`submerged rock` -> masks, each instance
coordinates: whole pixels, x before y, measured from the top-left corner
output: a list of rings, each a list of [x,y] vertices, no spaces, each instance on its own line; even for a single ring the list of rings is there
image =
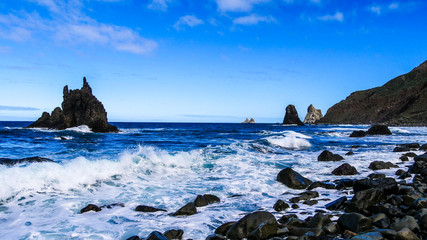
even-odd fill
[[[195,205],[193,204],[195,203],[189,203],[182,207],[173,214],[173,216],[191,215],[193,215],[197,213],[197,210]]]
[[[28,128],[34,128],[38,127],[62,130],[68,128],[86,125],[94,132],[118,132],[117,127],[109,124],[107,118],[107,114],[102,103],[92,94],[92,90],[84,77],[83,80],[83,87],[80,89],[68,91],[68,86],[65,86],[63,90],[63,96],[62,109],[58,107],[53,110],[52,114],[45,112],[42,115],[37,121],[28,126]]]
[[[287,125],[304,125],[304,123],[299,119],[297,111],[294,105],[288,105],[286,108],[286,113],[282,124]]]
[[[5,165],[10,166],[18,164],[34,163],[43,162],[54,162],[53,160],[46,158],[35,156],[37,157],[31,157],[19,159],[0,158],[0,165]]]
[[[100,207],[94,204],[88,204],[87,206],[80,210],[80,213],[84,213],[86,212],[93,211],[98,212],[102,210]]]
[[[307,112],[307,114],[305,118],[303,123],[306,124],[313,124],[317,121],[321,119],[323,116],[320,109],[316,109],[312,104],[308,107]]]
[[[196,207],[199,207],[206,206],[213,203],[220,202],[220,200],[217,196],[209,194],[205,194],[203,195],[198,195],[194,201],[195,202],[193,202]]]
[[[297,189],[304,189],[308,187],[312,182],[312,181],[304,177],[290,168],[286,168],[282,170],[281,170],[278,175],[276,180],[284,184],[290,188]]]
[[[153,207],[144,205],[138,205],[135,209],[135,211],[142,212],[156,212],[161,211],[166,212],[166,210]]]

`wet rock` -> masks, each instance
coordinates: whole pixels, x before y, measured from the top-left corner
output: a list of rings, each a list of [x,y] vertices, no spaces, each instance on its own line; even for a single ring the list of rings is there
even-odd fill
[[[408,156],[406,156],[402,155],[399,159],[404,162],[409,161],[409,160]]]
[[[194,205],[197,207],[207,206],[208,204],[217,203],[215,202],[220,202],[220,200],[217,196],[209,194],[205,194],[202,196],[203,195],[198,195],[194,201]]]
[[[347,163],[344,163],[337,168],[332,171],[332,174],[341,176],[342,175],[357,175],[358,173],[358,172],[355,167],[354,167]]]
[[[310,186],[306,189],[308,190],[312,190],[319,187],[321,188],[330,189],[334,189],[337,187],[333,184],[328,182],[321,182],[317,181],[310,184]]]
[[[110,204],[104,205],[100,207],[101,209],[104,208],[110,209],[114,207],[125,207],[125,204],[123,203],[114,203]]]
[[[400,185],[398,194],[401,195],[406,195],[412,193],[414,190],[414,188],[410,186],[401,186]]]
[[[411,174],[407,172],[402,173],[399,177],[399,179],[404,179],[412,177],[411,176]]]
[[[286,222],[286,226],[288,226],[290,228],[298,227],[302,228],[306,228],[307,227],[307,223],[304,221],[300,219],[296,218],[291,218]]]
[[[355,180],[351,179],[341,179],[337,181],[336,189],[340,190],[341,189],[348,188],[352,188],[354,186]]]
[[[164,237],[165,237],[169,240],[181,240],[184,233],[184,231],[180,229],[173,229],[169,230],[163,233]]]
[[[226,237],[222,235],[217,234],[213,234],[208,236],[207,236],[206,240],[226,240]]]
[[[418,198],[418,199],[414,201],[411,205],[412,208],[418,210],[422,209],[423,208],[427,208],[427,198]]]
[[[337,154],[333,154],[333,153],[327,150],[324,150],[318,157],[318,161],[340,161],[345,159],[341,156]]]
[[[396,180],[393,178],[385,178],[383,179],[365,179],[357,180],[354,184],[353,189],[355,193],[359,192],[360,191],[372,188],[377,188],[381,190],[386,194],[392,194],[398,192],[399,189]]]
[[[354,236],[356,237],[350,238],[353,240],[382,240],[384,239],[381,233],[377,232],[369,232],[362,234]]]
[[[420,144],[418,143],[409,143],[407,144],[399,144],[399,146],[409,148],[412,150],[416,150],[420,148]]]
[[[312,181],[302,176],[301,175],[290,168],[286,168],[282,170],[278,173],[277,180],[278,181],[284,184],[290,188],[297,189],[304,189],[308,187],[312,182]]]
[[[350,156],[350,155],[354,155],[354,152],[352,151],[347,152],[345,155]]]
[[[398,232],[397,233],[395,237],[395,240],[420,240],[416,234],[411,231],[411,230],[407,228],[404,228]]]
[[[297,111],[294,105],[288,105],[286,108],[286,113],[282,124],[289,125],[287,124],[295,125],[293,124],[300,125],[304,125],[304,123],[299,119]]]
[[[327,234],[329,234],[333,235],[338,233],[339,229],[338,224],[335,222],[328,224],[321,229]]]
[[[349,230],[344,230],[343,234],[342,234],[345,239],[349,239],[356,236],[357,234]]]
[[[273,207],[274,210],[278,212],[286,210],[288,207],[289,209],[289,205],[282,200],[278,199],[280,200],[277,200]]]
[[[398,146],[394,148],[393,151],[394,152],[406,152],[411,151],[411,149],[407,147],[404,147]]]
[[[415,157],[414,156],[414,161],[418,161],[427,162],[427,154],[421,154],[423,155],[419,155]]]
[[[319,197],[319,196],[318,192],[314,191],[305,191],[307,192],[300,193],[298,197],[294,197],[290,199],[290,202],[293,203],[298,203],[299,201],[306,200],[310,200],[310,199]]]
[[[413,152],[409,152],[402,155],[403,156],[409,157],[413,158],[417,156],[418,155]]]
[[[328,216],[321,213],[316,213],[307,223],[307,227],[312,228],[319,228],[319,229],[326,225],[331,223],[332,222]]]
[[[146,239],[147,240],[168,240],[163,234],[157,231],[153,231],[153,233],[152,231]]]
[[[389,227],[390,223],[390,219],[384,213],[380,213],[370,217],[374,226],[381,229],[385,229]]]
[[[378,161],[373,161],[375,162],[371,162],[368,168],[372,170],[379,170],[384,169],[397,168],[398,166],[390,162]]]
[[[420,174],[423,170],[424,169],[425,169],[427,165],[426,162],[422,161],[415,161],[409,168],[409,173],[416,174]]]
[[[298,204],[293,204],[292,203],[291,208],[295,209],[299,209],[300,208]]]
[[[384,193],[382,190],[375,188],[370,188],[372,189],[363,190],[356,193],[349,204],[346,208],[346,212],[358,212],[378,203],[379,203],[385,200]]]
[[[395,173],[396,176],[399,176],[403,174],[404,172],[405,174],[405,171],[401,169],[398,169]]]
[[[379,229],[375,230],[377,231],[386,239],[395,239],[395,237],[397,233],[396,231],[389,229]]]
[[[420,146],[419,150],[422,151],[427,151],[427,144],[424,144]]]
[[[349,230],[356,233],[361,232],[368,230],[372,227],[372,223],[371,219],[368,218],[361,214],[355,213],[346,213],[342,215],[341,215],[338,220],[337,222],[341,230]]]
[[[275,235],[278,229],[278,224],[275,218],[271,213],[263,211],[258,211],[260,212],[255,212],[247,215],[232,225],[226,235],[227,238],[234,239],[240,239],[245,238],[251,236],[249,235],[255,236],[259,239],[266,239]]]
[[[51,115],[45,111],[37,121],[28,126],[28,128],[35,128],[39,127],[62,130],[67,128],[80,126],[81,125],[87,125],[94,132],[118,132],[117,127],[109,124],[107,118],[107,114],[102,103],[92,94],[92,90],[84,77],[83,80],[83,88],[69,91],[67,86],[64,87],[63,92],[62,110],[58,107],[54,109]]]
[[[383,179],[387,176],[384,174],[377,173],[373,173],[367,176],[369,177],[367,178],[372,179]]]
[[[127,240],[140,240],[139,236],[132,236],[126,239]]]
[[[420,230],[420,228],[417,221],[414,217],[410,216],[406,216],[399,220],[398,220],[390,225],[390,228],[396,231],[399,231],[405,228],[407,228],[411,230],[411,231],[415,231],[419,232]]]
[[[84,213],[86,212],[93,211],[98,212],[102,210],[100,207],[94,204],[88,204],[87,206],[80,210],[80,213]]]
[[[325,205],[326,209],[333,211],[339,210],[343,210],[347,207],[348,203],[347,197],[344,196],[334,201],[327,204]]]
[[[420,218],[419,216],[418,223],[419,225],[422,230],[427,230],[427,214],[422,215]]]
[[[382,203],[384,204],[379,204],[373,205],[367,208],[368,211],[374,214],[380,213],[384,213],[385,214],[390,218],[400,218],[406,215],[399,209],[399,208],[388,203]]]
[[[173,216],[192,215],[193,215],[197,213],[197,210],[195,205],[193,204],[195,203],[189,203],[187,204],[179,209],[179,210],[174,213]]]
[[[362,130],[357,130],[359,131],[353,131],[350,135],[350,137],[364,137],[368,134],[366,132]]]
[[[214,233],[217,234],[225,236],[228,231],[230,228],[235,222],[229,222],[225,223],[220,226],[216,229]]]
[[[316,109],[312,104],[308,107],[307,112],[307,114],[305,118],[303,123],[306,124],[313,124],[317,121],[323,117],[323,116],[320,109]]]
[[[313,236],[317,237],[324,234],[324,233],[322,229],[314,228],[292,228],[294,229],[290,229],[289,234],[293,236],[302,236],[308,233],[308,232],[312,232],[313,234]]]
[[[166,212],[166,210],[153,207],[144,205],[138,205],[135,209],[135,211],[142,212],[153,212],[162,211]]]
[[[389,130],[388,126],[384,125],[374,125],[370,127],[367,132],[367,135],[392,135],[391,131]]]
[[[318,201],[316,200],[307,200],[302,203],[306,205],[312,206],[318,203]]]
[[[290,215],[284,215],[277,221],[283,224],[288,222],[289,219],[293,218],[297,219],[297,215],[293,214],[288,214]]]
[[[19,159],[1,158],[0,159],[0,165],[4,165],[11,166],[18,164],[36,163],[45,162],[54,162],[53,160],[46,158],[35,156],[37,157],[31,157]]]

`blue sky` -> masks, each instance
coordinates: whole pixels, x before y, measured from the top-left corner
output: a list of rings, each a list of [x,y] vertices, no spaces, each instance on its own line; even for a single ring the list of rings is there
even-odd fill
[[[97,98],[102,101],[107,110],[110,121],[241,122],[247,117],[254,117],[257,122],[282,122],[286,105],[295,104],[301,119],[305,116],[308,105],[312,104],[325,113],[327,109],[353,92],[378,86],[399,75],[409,71],[427,59],[427,16],[427,3],[422,0],[397,1],[302,0],[68,0],[6,0],[0,2],[0,120],[35,120],[45,111],[51,111],[62,103],[62,87],[67,84],[71,89],[82,87],[82,77],[86,76]]]

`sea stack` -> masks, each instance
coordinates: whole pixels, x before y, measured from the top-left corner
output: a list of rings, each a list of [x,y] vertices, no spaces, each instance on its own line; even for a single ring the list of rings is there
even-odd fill
[[[306,124],[313,124],[317,121],[321,119],[323,116],[320,109],[317,109],[311,104],[308,108],[306,117],[305,118],[303,123]]]
[[[109,132],[118,132],[117,127],[109,124],[107,118],[107,114],[102,103],[92,94],[92,90],[84,76],[83,81],[83,87],[80,89],[72,90],[68,90],[68,86],[66,85],[63,90],[63,95],[62,110],[60,107],[56,107],[51,114],[44,112],[40,118],[35,122],[27,127],[30,128],[40,127],[61,130],[82,125],[87,125],[94,132],[106,133]]]
[[[287,125],[304,125],[304,124],[300,119],[298,115],[297,111],[294,105],[288,105],[286,108],[286,113],[282,124]]]
[[[241,122],[246,124],[247,123],[254,124],[255,122],[256,121],[252,118],[248,119],[247,117],[245,120],[246,121]]]

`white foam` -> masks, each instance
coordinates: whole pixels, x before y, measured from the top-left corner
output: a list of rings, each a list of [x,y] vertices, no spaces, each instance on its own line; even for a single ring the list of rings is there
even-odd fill
[[[75,137],[69,136],[57,136],[59,137],[54,137],[55,140],[70,140],[74,138]]]
[[[266,137],[265,139],[271,144],[277,146],[290,149],[297,149],[307,148],[311,146],[310,142],[306,139],[311,139],[311,137],[303,134],[292,131],[286,131],[282,133],[284,134],[283,135]]]
[[[82,133],[91,133],[92,131],[89,126],[85,125],[80,125],[80,126],[68,128],[64,130],[71,131]]]

